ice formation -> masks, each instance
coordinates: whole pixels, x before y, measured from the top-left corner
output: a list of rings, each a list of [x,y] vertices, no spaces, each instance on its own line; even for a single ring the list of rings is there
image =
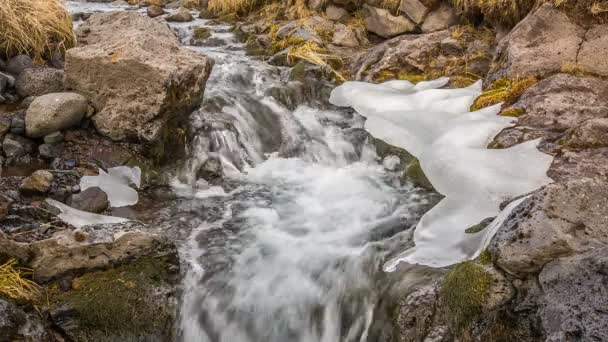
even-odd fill
[[[47,199],[46,202],[60,210],[61,212],[58,216],[61,220],[77,228],[79,228],[87,225],[102,224],[112,224],[126,222],[129,220],[123,218],[96,214],[75,209],[62,203],[52,199]]]
[[[136,204],[139,198],[136,190],[131,187],[132,186],[139,188],[141,184],[141,171],[139,167],[132,168],[123,166],[111,168],[106,172],[100,169],[98,176],[85,176],[81,178],[80,186],[82,190],[92,187],[100,187],[108,196],[108,200],[112,207],[122,207]]]
[[[347,82],[334,89],[329,100],[336,106],[351,107],[366,118],[365,129],[375,137],[406,150],[419,159],[422,169],[437,191],[446,197],[441,202],[421,218],[414,234],[415,247],[406,251],[386,264],[384,269],[391,272],[400,261],[437,267],[442,267],[476,257],[487,244],[508,213],[524,199],[515,200],[501,213],[499,207],[502,202],[532,191],[551,182],[546,173],[552,161],[552,157],[537,150],[538,141],[531,141],[503,150],[486,149],[488,143],[503,129],[513,125],[515,119],[496,115],[500,110],[500,104],[470,113],[470,106],[481,93],[481,81],[467,88],[453,89],[441,89],[450,79],[442,78],[432,81],[415,84],[407,81],[391,81],[380,84],[357,82]],[[477,234],[466,234],[465,230],[490,217],[496,217],[487,228]]]

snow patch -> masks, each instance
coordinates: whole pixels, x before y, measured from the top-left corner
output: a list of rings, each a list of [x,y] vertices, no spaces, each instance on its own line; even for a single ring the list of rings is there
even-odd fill
[[[502,150],[492,150],[485,148],[500,131],[514,124],[514,119],[498,116],[501,104],[470,113],[470,106],[481,93],[481,81],[461,89],[437,89],[446,85],[449,79],[441,78],[433,81],[421,82],[415,85],[407,81],[391,81],[380,84],[373,84],[361,82],[347,82],[333,90],[329,101],[334,105],[353,108],[360,114],[366,117],[365,129],[371,134],[387,143],[404,149],[419,159],[423,171],[438,192],[445,196],[441,202],[421,218],[414,234],[415,247],[403,253],[385,265],[385,270],[393,271],[400,262],[405,262],[437,267],[443,267],[476,257],[484,249],[508,213],[524,199],[515,200],[501,213],[499,207],[502,202],[537,189],[551,182],[546,173],[554,158],[537,150],[538,139]],[[487,228],[476,234],[465,234],[466,229],[479,223],[489,217],[497,217]]]
[[[133,205],[137,204],[139,198],[136,190],[131,187],[132,186],[139,188],[141,184],[141,169],[137,167],[132,168],[124,166],[110,168],[107,173],[100,168],[98,176],[85,176],[81,178],[80,186],[83,191],[92,187],[100,187],[108,196],[108,200],[111,207],[120,207]]]
[[[46,202],[60,210],[61,212],[58,216],[61,220],[77,228],[89,225],[104,224],[113,224],[127,222],[128,220],[123,218],[96,214],[75,209],[62,203],[52,199],[46,199]]]

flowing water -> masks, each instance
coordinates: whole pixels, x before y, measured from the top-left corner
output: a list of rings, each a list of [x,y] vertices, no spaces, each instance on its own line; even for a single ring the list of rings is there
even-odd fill
[[[355,113],[333,108],[326,103],[331,85],[324,82],[314,67],[297,77],[288,68],[272,66],[247,56],[228,26],[208,25],[206,21],[172,25],[186,46],[190,44],[192,26],[202,25],[211,29],[213,46],[188,47],[214,58],[215,66],[206,88],[204,104],[191,117],[194,136],[188,159],[172,184],[180,202],[172,218],[182,240],[180,254],[186,270],[177,338],[185,342],[335,342],[373,341],[370,328],[381,292],[382,265],[389,255],[411,245],[411,228],[428,207],[437,202],[437,196],[399,179],[399,159],[393,156],[380,159],[373,141],[362,129],[363,119]],[[205,180],[198,176],[213,174]]]

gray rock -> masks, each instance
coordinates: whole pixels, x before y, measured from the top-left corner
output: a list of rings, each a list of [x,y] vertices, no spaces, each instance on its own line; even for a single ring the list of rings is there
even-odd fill
[[[410,18],[413,22],[417,24],[421,24],[424,20],[427,15],[431,10],[425,6],[421,1],[417,0],[402,0],[400,6],[400,11]]]
[[[62,133],[60,132],[55,132],[45,136],[44,139],[45,144],[51,144],[49,145],[57,144],[63,141],[64,138]]]
[[[12,134],[7,134],[4,138],[2,145],[2,148],[7,158],[16,158],[27,155],[32,152],[34,147],[34,143],[28,139],[24,138],[24,137]]]
[[[42,195],[48,193],[51,188],[52,183],[54,178],[53,174],[47,171],[43,170],[38,170],[28,177],[24,179],[20,186],[20,193],[27,196],[32,195]]]
[[[444,30],[450,27],[459,23],[459,18],[454,8],[447,4],[442,4],[439,8],[429,13],[424,21],[421,26],[422,32],[426,33]]]
[[[336,24],[335,29],[333,36],[332,43],[339,46],[352,47],[356,47],[360,45],[359,41],[358,41],[356,33],[351,30],[350,28],[345,25],[341,24]]]
[[[393,16],[388,10],[366,5],[364,6],[365,12],[365,17],[364,19],[367,30],[380,36],[386,38],[388,38],[415,30],[416,24],[409,19],[403,16]]]
[[[586,121],[574,129],[567,143],[567,146],[577,148],[597,148],[608,147],[608,118],[594,118]]]
[[[25,69],[32,67],[33,63],[32,58],[27,55],[21,55],[15,56],[9,60],[5,68],[5,71],[11,74],[17,78]]]
[[[335,21],[339,21],[342,22],[348,20],[350,16],[347,11],[343,8],[332,5],[327,6],[327,7],[325,12],[328,19]]]
[[[147,8],[147,15],[152,18],[154,18],[162,15],[166,12],[160,6],[152,5]]]
[[[576,64],[578,52],[582,42],[585,30],[576,24],[565,14],[551,4],[546,3],[515,26],[508,36],[500,40],[495,58],[496,67],[489,76],[491,80],[503,77],[511,78],[531,76],[544,76],[561,71],[562,66],[566,64]]]
[[[79,193],[72,195],[69,204],[72,207],[83,211],[95,213],[101,213],[107,209],[109,205],[108,196],[101,188],[97,187],[91,187]]]
[[[60,92],[64,90],[63,82],[64,74],[62,70],[51,68],[30,68],[23,71],[19,76],[16,81],[15,87],[19,95],[24,98],[30,96],[39,96],[47,94]]]
[[[188,10],[182,7],[181,7],[174,13],[170,15],[166,18],[167,21],[172,22],[189,22],[194,20],[193,16],[192,16]]]
[[[569,341],[608,341],[608,313],[606,309],[608,305],[608,289],[605,285],[608,280],[608,247],[591,250],[585,253],[555,260],[547,264],[539,275],[538,280],[543,292],[540,314],[546,336],[546,341],[554,342]]]
[[[588,250],[608,245],[608,237],[604,229],[608,224],[608,183],[590,179],[583,179],[564,183],[552,184],[536,193],[517,207],[499,229],[492,241],[489,250],[495,259],[495,263],[502,269],[512,274],[519,275],[538,272],[547,263],[555,259],[575,253],[582,253]]]
[[[10,88],[14,87],[15,85],[15,78],[11,75],[0,72],[0,95]]]
[[[72,93],[54,93],[37,97],[28,108],[25,120],[27,137],[40,138],[51,133],[71,127],[78,124],[87,113],[88,105],[86,98],[80,94]]]
[[[585,33],[584,40],[580,46],[580,50],[577,56],[577,65],[581,67],[586,71],[594,73],[603,76],[608,76],[608,61],[602,57],[608,54],[608,25],[597,25]]]
[[[25,313],[18,307],[13,303],[1,298],[0,299],[0,337],[1,341],[12,341],[19,337],[19,329],[27,323],[27,317]]]
[[[39,154],[42,158],[49,160],[53,160],[55,158],[59,157],[61,153],[61,149],[56,145],[45,144],[41,144],[38,148]]]
[[[30,96],[22,100],[22,101],[19,107],[21,109],[25,109],[29,108],[29,107],[35,98],[36,97]]]
[[[12,117],[11,122],[10,129],[11,133],[18,135],[23,135],[25,131],[25,121],[23,118],[19,117]]]
[[[461,44],[458,40],[451,37],[450,37],[443,39],[441,42],[441,46],[442,52],[446,55],[457,55],[462,54],[463,50],[463,46]]]
[[[202,164],[197,173],[197,178],[205,180],[211,182],[219,180],[223,177],[223,171],[222,164],[220,159],[215,157],[210,157]]]
[[[0,117],[0,140],[2,140],[7,133],[10,132],[11,122],[12,120],[7,117]]]
[[[0,194],[0,222],[2,222],[8,215],[12,206],[13,200],[9,197],[2,194]]]

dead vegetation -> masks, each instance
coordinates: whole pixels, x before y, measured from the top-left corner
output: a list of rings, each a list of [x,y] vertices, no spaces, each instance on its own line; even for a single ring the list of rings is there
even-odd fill
[[[504,103],[506,105],[510,105],[516,102],[523,93],[538,82],[538,79],[534,77],[520,78],[513,79],[505,78],[499,79],[492,83],[489,89],[485,91],[477,98],[472,107],[471,110],[477,110],[500,103]]]
[[[0,297],[5,296],[14,299],[31,301],[36,299],[40,295],[40,291],[38,285],[31,281],[23,277],[27,271],[21,270],[16,268],[18,262],[14,259],[10,259],[0,266]]]
[[[43,58],[48,57],[57,52],[62,52],[74,46],[76,42],[71,18],[65,8],[62,0],[2,0],[0,7],[0,54],[9,57],[21,53],[28,54],[35,58]]]

